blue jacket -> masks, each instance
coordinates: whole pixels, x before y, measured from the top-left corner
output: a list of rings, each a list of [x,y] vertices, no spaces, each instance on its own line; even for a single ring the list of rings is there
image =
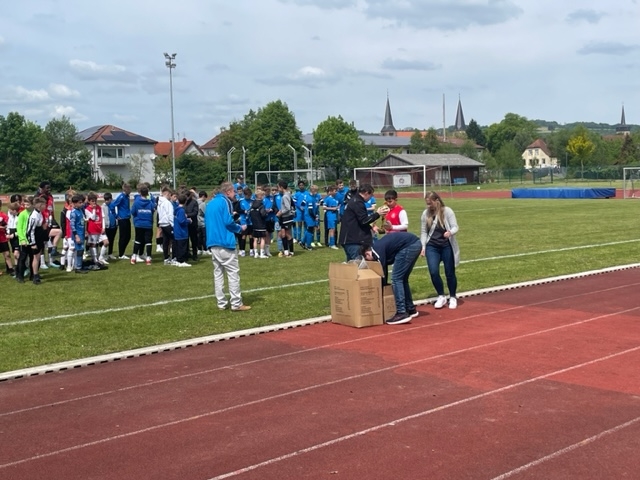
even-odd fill
[[[133,218],[134,227],[143,228],[153,228],[153,215],[155,208],[155,203],[151,198],[147,198],[140,196],[135,197],[131,211],[131,215]]]
[[[112,203],[113,207],[116,211],[117,219],[129,219],[131,215],[130,206],[130,197],[125,192],[121,192]]]
[[[235,234],[242,231],[241,226],[234,222],[232,203],[224,193],[219,193],[206,205],[205,218],[206,244],[207,248],[216,247],[220,247],[228,249],[235,249],[236,245],[236,239]]]
[[[189,222],[184,209],[183,206],[177,206],[174,211],[174,223],[173,227],[174,237],[175,240],[184,240],[188,239],[188,230]]]
[[[85,216],[83,211],[79,208],[74,208],[70,214],[70,219],[72,238],[75,243],[75,235],[78,234],[81,240],[79,244],[82,245],[84,244],[85,234]]]

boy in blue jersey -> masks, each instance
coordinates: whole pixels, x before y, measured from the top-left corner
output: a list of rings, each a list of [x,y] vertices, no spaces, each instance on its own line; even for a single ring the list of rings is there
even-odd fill
[[[267,213],[266,224],[267,235],[265,239],[265,253],[268,257],[272,256],[270,252],[270,244],[272,240],[275,227],[275,223],[274,198],[273,193],[270,186],[264,186],[263,190],[264,194],[263,204],[265,209]]]
[[[310,195],[313,201],[316,218],[316,225],[314,229],[314,232],[311,245],[314,247],[323,247],[323,244],[321,242],[321,232],[320,223],[322,222],[321,211],[321,206],[323,202],[322,196],[319,192],[318,186],[314,184],[310,188]]]
[[[105,231],[108,241],[108,252],[107,259],[114,259],[118,258],[113,255],[113,247],[115,238],[117,231],[117,222],[115,209],[113,206],[113,198],[111,192],[106,192],[103,196],[104,203],[103,204],[103,216],[105,219]]]
[[[134,200],[131,210],[131,215],[133,219],[135,234],[134,246],[133,253],[131,257],[131,264],[146,262],[147,266],[151,264],[151,253],[153,229],[153,216],[156,208],[156,204],[150,196],[148,187],[142,183],[139,189],[139,193]],[[146,249],[146,256],[144,255]]]
[[[73,209],[70,213],[69,218],[71,229],[72,239],[74,240],[75,256],[75,273],[85,274],[89,272],[85,269],[83,269],[83,257],[85,242],[85,215],[83,209],[83,196],[77,194],[72,197],[71,202],[73,206]]]
[[[238,202],[239,206],[239,221],[241,226],[244,225],[245,227],[241,234],[239,241],[239,253],[243,258],[246,254],[245,252],[247,241],[249,241],[249,256],[253,257],[254,253],[251,233],[252,235],[252,228],[251,219],[249,213],[250,212],[253,199],[252,191],[249,187],[245,187],[243,191],[243,198]]]
[[[122,191],[113,202],[113,208],[115,209],[119,233],[118,250],[118,255],[120,259],[130,259],[126,254],[126,249],[130,241],[131,237],[130,201],[131,187],[129,184],[123,182]]]
[[[323,209],[325,213],[325,225],[328,232],[327,235],[329,248],[336,250],[339,249],[336,244],[336,237],[335,232],[338,220],[339,204],[335,197],[336,195],[336,186],[328,186],[327,195],[324,200],[323,205]]]
[[[178,205],[174,211],[174,222],[173,224],[174,240],[173,244],[175,260],[176,260],[175,265],[179,267],[191,267],[191,265],[186,262],[188,258],[188,242],[189,234],[188,230],[189,222],[184,209],[184,205],[187,201],[187,197],[183,192],[177,196]]]
[[[293,239],[301,244],[305,248],[303,240],[304,236],[304,223],[305,211],[307,207],[307,199],[308,195],[306,189],[306,184],[302,179],[297,183],[298,189],[291,197],[295,207],[295,214],[293,228]]]

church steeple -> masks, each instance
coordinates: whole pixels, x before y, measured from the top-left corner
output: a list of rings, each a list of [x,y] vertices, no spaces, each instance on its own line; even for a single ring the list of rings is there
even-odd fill
[[[616,127],[616,134],[629,135],[630,133],[630,128],[631,127],[627,126],[625,116],[624,105],[622,105],[622,111],[620,124]]]
[[[380,134],[383,136],[395,136],[397,131],[393,124],[388,93],[387,94],[386,106],[385,113],[384,124]]]
[[[466,126],[460,98],[460,95],[459,98],[456,115],[455,124],[455,130],[458,131],[462,131],[466,130]]]

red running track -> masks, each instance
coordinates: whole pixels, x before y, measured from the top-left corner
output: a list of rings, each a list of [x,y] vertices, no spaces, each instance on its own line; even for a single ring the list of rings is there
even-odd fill
[[[640,309],[637,292],[640,287],[640,269],[632,269],[461,299],[459,309],[435,311],[431,305],[420,307],[421,315],[410,324],[357,329],[326,323],[7,382],[0,384],[0,479],[325,479],[603,479],[638,478],[640,467]]]

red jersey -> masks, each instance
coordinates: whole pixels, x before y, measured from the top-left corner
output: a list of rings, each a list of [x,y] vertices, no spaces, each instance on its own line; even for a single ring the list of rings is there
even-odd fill
[[[6,213],[0,211],[0,243],[6,243],[8,240],[6,234],[7,236],[7,231],[8,217]]]
[[[385,218],[385,219],[391,223],[391,225],[401,225],[400,218],[400,212],[405,209],[401,206],[402,205],[397,204],[391,209],[390,209]]]
[[[43,217],[43,226],[49,228],[47,227],[51,227],[54,216],[54,199],[52,195],[38,194],[35,198],[40,197],[46,200],[46,207],[40,211]]]
[[[96,206],[88,205],[85,208],[85,214],[87,222],[87,233],[90,235],[98,235],[102,234],[103,230],[103,219],[102,210],[101,206],[95,205]]]

